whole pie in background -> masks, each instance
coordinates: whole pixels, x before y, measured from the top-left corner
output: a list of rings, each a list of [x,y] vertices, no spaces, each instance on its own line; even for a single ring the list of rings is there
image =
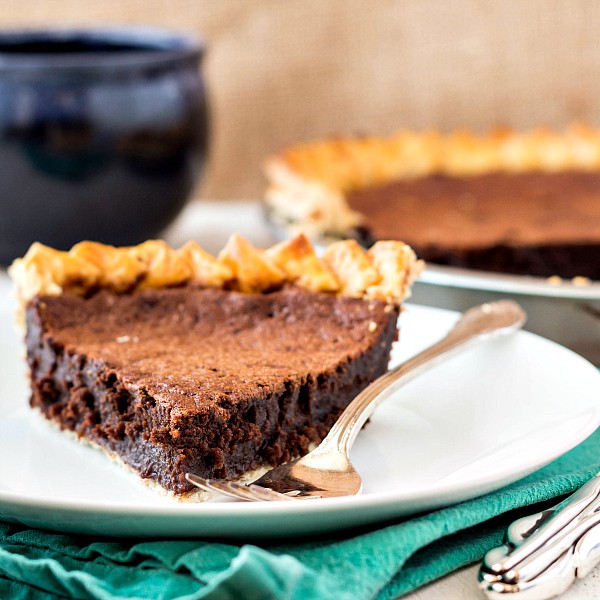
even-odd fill
[[[271,219],[289,232],[301,231],[318,240],[354,238],[367,247],[379,239],[401,239],[410,244],[421,258],[433,263],[500,272],[539,276],[584,277],[600,280],[600,132],[578,124],[561,133],[544,130],[522,132],[499,130],[480,137],[464,131],[445,135],[438,133],[401,132],[388,138],[366,137],[334,138],[288,148],[266,162],[266,171],[270,184],[265,198]]]

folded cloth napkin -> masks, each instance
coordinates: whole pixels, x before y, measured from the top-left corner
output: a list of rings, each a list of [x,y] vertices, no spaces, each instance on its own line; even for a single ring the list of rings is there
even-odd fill
[[[348,599],[395,598],[464,565],[480,560],[486,550],[500,543],[506,527],[514,518],[537,511],[535,505],[574,491],[600,469],[600,429],[582,444],[548,466],[520,481],[493,493],[446,508],[371,529],[307,542],[269,545],[248,543],[239,545],[196,540],[145,540],[99,539],[81,535],[68,535],[32,529],[19,525],[0,523],[0,598],[27,599],[71,598],[112,600],[117,598],[206,599]]]

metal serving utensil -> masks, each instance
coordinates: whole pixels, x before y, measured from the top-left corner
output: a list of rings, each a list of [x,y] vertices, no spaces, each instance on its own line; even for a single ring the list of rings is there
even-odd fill
[[[521,327],[527,318],[519,305],[512,301],[503,300],[498,302],[488,303],[467,310],[444,338],[385,374],[373,382],[348,405],[321,444],[305,456],[275,468],[249,485],[233,482],[202,478],[190,473],[186,474],[186,479],[203,490],[229,495],[242,500],[257,501],[289,500],[357,495],[361,490],[362,480],[349,460],[349,452],[359,431],[376,408],[399,388],[436,364],[478,341],[509,333]]]
[[[585,577],[600,560],[600,475],[599,473],[577,491],[553,508],[518,520],[511,525],[507,531],[505,544],[488,552],[485,556],[478,576],[481,588],[491,600],[505,599],[509,594],[524,600],[544,600],[555,596],[565,591],[575,579]]]

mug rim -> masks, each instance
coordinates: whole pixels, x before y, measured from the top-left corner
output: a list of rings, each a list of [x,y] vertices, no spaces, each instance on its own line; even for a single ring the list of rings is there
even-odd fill
[[[32,71],[115,70],[164,65],[175,62],[188,61],[197,62],[203,56],[205,49],[204,41],[197,36],[161,28],[145,26],[114,26],[108,27],[38,28],[8,29],[0,30],[0,73],[26,73]],[[24,45],[29,43],[62,44],[71,42],[94,45],[105,45],[107,49],[97,48],[93,51],[47,52],[33,52],[3,51],[3,47]],[[127,46],[120,49],[110,49],[111,46]]]

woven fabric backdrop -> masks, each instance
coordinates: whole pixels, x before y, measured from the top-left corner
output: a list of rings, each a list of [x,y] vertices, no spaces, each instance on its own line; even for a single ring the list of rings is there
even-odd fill
[[[328,135],[354,132],[383,134],[403,127],[452,129],[466,127],[481,131],[496,124],[524,127],[540,124],[561,127],[576,119],[600,125],[600,3],[590,0],[387,0],[359,0],[79,0],[4,0],[0,14],[0,27],[130,23],[158,25],[203,35],[209,48],[204,65],[212,104],[213,135],[211,157],[199,194],[213,198],[255,198],[263,194],[264,182],[260,166],[265,156],[288,144]]]

